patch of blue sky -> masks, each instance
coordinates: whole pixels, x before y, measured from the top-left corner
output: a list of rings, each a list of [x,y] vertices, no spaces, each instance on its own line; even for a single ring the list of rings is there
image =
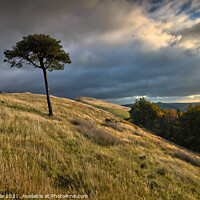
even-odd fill
[[[179,15],[185,13],[189,16],[189,19],[194,20],[198,18],[200,18],[200,4],[195,8],[191,8],[192,2],[192,0],[189,0],[189,1],[181,6],[180,9],[176,14],[177,15]]]
[[[193,20],[197,20],[195,19],[200,18],[200,6],[197,8],[193,9],[193,10],[188,12],[189,16],[190,19]]]
[[[150,0],[150,2],[152,5],[152,6],[149,11],[150,12],[154,12],[155,11],[162,6],[162,4],[163,0]]]

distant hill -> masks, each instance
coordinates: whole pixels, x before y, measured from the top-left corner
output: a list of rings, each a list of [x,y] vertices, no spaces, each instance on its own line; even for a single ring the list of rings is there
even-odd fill
[[[16,194],[21,198],[23,194],[30,195],[35,194],[45,195],[49,194],[54,196],[50,199],[59,199],[55,195],[82,195],[80,197],[84,197],[83,195],[88,195],[88,199],[95,200],[130,200],[134,199],[139,200],[145,199],[152,200],[158,199],[175,200],[191,200],[200,199],[200,156],[169,142],[138,127],[106,111],[99,109],[87,104],[68,99],[51,96],[52,106],[54,113],[54,117],[49,117],[45,95],[39,95],[27,93],[13,94],[1,93],[0,98],[0,189],[1,199],[3,194]]]
[[[167,103],[157,102],[159,103],[154,103],[162,109],[164,109],[171,108],[176,110],[178,106],[181,110],[182,111],[186,111],[189,105],[192,104],[194,106],[200,104],[200,102],[192,103]],[[128,107],[132,108],[130,107],[134,104],[125,104],[127,105],[122,105]]]

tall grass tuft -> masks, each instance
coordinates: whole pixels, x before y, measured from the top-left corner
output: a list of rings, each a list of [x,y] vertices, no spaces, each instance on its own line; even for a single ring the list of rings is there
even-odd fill
[[[92,122],[91,121],[78,118],[74,118],[76,119],[72,120],[72,124],[78,126],[78,130],[87,138],[98,144],[103,146],[107,146],[112,145],[110,146],[117,145],[118,145],[122,143],[122,141],[116,136],[114,136],[108,132],[100,128],[96,128],[98,127]]]
[[[192,165],[200,167],[200,159],[197,158],[193,156],[188,153],[185,152],[181,150],[175,149],[177,150],[173,150],[173,156],[187,162],[192,164]]]

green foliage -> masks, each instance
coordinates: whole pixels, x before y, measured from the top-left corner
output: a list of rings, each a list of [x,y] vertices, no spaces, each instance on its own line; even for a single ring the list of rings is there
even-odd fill
[[[136,124],[144,127],[165,138],[178,144],[188,148],[195,151],[200,152],[200,105],[195,106],[191,105],[188,106],[188,110],[183,112],[178,108],[177,112],[173,109],[167,109],[163,110],[154,104],[148,101],[143,98],[139,99],[133,105],[130,112],[131,117],[131,121]]]
[[[163,111],[157,106],[154,104],[148,101],[143,98],[140,98],[140,100],[136,100],[135,104],[131,107],[130,113],[131,117],[131,121],[137,125],[139,125],[151,130],[157,131],[159,127],[159,122],[160,118],[164,115]]]
[[[173,109],[165,109],[164,114],[160,120],[160,126],[159,135],[168,139],[172,139],[171,140],[174,138],[173,134],[174,136],[175,125],[177,124],[178,116],[177,112]]]
[[[4,52],[5,58],[4,62],[8,62],[11,66],[12,67],[18,67],[18,68],[22,67],[22,63],[33,65],[37,68],[44,68],[50,70],[48,71],[56,70],[60,70],[64,69],[64,63],[71,63],[71,61],[68,53],[65,53],[60,44],[61,41],[57,41],[56,39],[52,38],[48,35],[40,34],[34,34],[22,38],[24,39],[15,44],[17,46],[13,46],[12,50],[5,50]]]
[[[177,112],[179,119],[181,115],[181,110],[178,106],[177,108]]]
[[[182,145],[193,150],[198,151],[200,152],[200,105],[192,106],[191,104],[189,107],[188,105],[188,110],[184,112],[180,115],[179,122],[178,126],[177,124],[177,129],[175,137],[176,137],[175,139]]]

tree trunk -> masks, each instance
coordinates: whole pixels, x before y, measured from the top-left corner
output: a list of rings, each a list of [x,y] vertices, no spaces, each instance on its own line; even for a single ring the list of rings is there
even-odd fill
[[[53,116],[52,106],[51,105],[49,93],[49,89],[47,75],[46,69],[43,68],[44,79],[45,81],[46,92],[47,100],[49,111],[49,116]]]

